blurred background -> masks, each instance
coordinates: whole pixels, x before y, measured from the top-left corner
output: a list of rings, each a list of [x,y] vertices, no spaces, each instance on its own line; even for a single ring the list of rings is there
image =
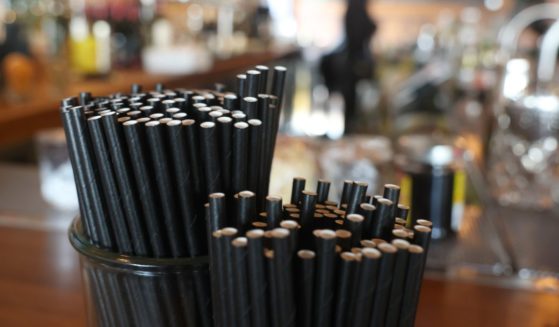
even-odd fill
[[[318,178],[330,179],[339,188],[345,178],[369,182],[369,191],[378,193],[386,182],[402,186],[402,202],[411,206],[411,219],[432,218],[434,242],[428,262],[429,275],[442,278],[475,279],[506,286],[559,292],[559,251],[554,242],[559,231],[559,157],[557,149],[559,134],[559,103],[556,67],[559,44],[559,1],[467,0],[248,0],[244,1],[72,0],[0,0],[0,225],[65,230],[78,208],[58,110],[59,99],[88,90],[96,96],[128,91],[134,82],[151,89],[160,81],[168,88],[214,88],[216,82],[233,89],[235,76],[259,64],[287,66],[289,75],[270,192],[289,196],[292,177],[302,175],[313,185]]]

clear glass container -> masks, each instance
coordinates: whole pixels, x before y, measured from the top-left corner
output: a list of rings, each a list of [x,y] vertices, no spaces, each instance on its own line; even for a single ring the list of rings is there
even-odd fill
[[[89,327],[120,326],[212,326],[208,257],[195,258],[161,259],[128,256],[104,250],[92,245],[83,233],[80,219],[76,217],[69,229],[69,240],[75,250],[79,253]]]

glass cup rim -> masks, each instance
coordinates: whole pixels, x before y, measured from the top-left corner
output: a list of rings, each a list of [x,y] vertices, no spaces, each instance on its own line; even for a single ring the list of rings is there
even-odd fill
[[[208,261],[208,256],[179,258],[162,258],[142,257],[126,255],[99,248],[92,244],[83,233],[80,216],[74,218],[68,229],[68,238],[73,248],[82,256],[91,259],[118,269],[135,270],[143,272],[166,272],[176,270],[192,270],[207,269]]]

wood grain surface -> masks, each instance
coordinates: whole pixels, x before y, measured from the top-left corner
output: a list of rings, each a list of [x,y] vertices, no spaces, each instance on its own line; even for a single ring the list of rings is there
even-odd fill
[[[82,297],[81,281],[78,256],[70,246],[65,231],[5,227],[0,227],[0,327],[30,327],[35,326],[52,327],[78,327],[85,326],[85,306]],[[556,294],[480,285],[474,283],[428,279],[424,281],[416,327],[479,326],[559,326],[559,296]]]

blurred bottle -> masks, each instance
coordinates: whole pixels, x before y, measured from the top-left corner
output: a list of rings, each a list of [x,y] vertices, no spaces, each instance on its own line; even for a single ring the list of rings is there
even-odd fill
[[[111,44],[113,48],[113,64],[115,68],[133,68],[141,66],[141,51],[143,46],[142,31],[140,16],[141,8],[138,0],[114,0],[110,2],[110,20],[112,27],[112,40]]]
[[[28,97],[32,87],[32,83],[35,73],[34,64],[31,58],[30,54],[28,34],[26,32],[28,13],[26,6],[22,7],[22,3],[9,1],[0,2],[0,82],[1,92],[5,99],[11,102],[23,100]]]
[[[72,67],[76,72],[85,76],[95,77],[108,75],[111,68],[111,27],[108,21],[109,17],[109,2],[105,0],[98,1],[86,0],[71,0],[71,17],[69,25],[70,47],[70,58]]]

